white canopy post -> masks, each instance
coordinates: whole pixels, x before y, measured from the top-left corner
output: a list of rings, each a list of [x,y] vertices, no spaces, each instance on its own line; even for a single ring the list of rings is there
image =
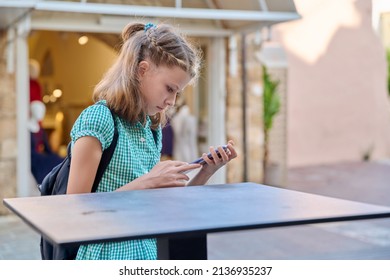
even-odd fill
[[[212,38],[208,49],[209,53],[208,58],[208,102],[208,146],[217,146],[226,144],[227,139],[226,138],[225,118],[226,112],[226,71],[225,59],[226,55],[225,46],[225,40],[222,38]],[[226,167],[223,167],[210,179],[209,184],[222,184],[226,182]]]
[[[25,16],[17,25],[16,48],[16,92],[17,98],[16,102],[17,110],[17,148],[18,146],[17,155],[17,195],[21,197],[30,196],[30,176],[31,172],[30,147],[30,136],[27,127],[29,116],[29,85],[28,48],[27,37],[30,31],[30,16]]]

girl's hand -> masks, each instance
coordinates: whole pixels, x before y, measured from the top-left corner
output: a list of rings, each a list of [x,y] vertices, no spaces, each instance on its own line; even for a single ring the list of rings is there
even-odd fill
[[[234,148],[234,142],[231,140],[228,141],[226,152],[222,147],[223,146],[219,146],[218,149],[220,156],[218,156],[216,152],[214,147],[211,146],[209,149],[211,154],[213,158],[211,159],[208,158],[206,153],[203,154],[202,157],[206,163],[202,167],[201,172],[203,172],[209,175],[210,175],[214,174],[217,170],[223,166],[231,160],[237,157],[237,153]]]
[[[137,189],[148,189],[155,188],[174,187],[178,187],[185,186],[189,178],[185,173],[194,169],[201,167],[201,164],[189,164],[185,162],[168,160],[166,161],[162,161],[155,165],[152,170],[148,173],[138,178],[131,182],[131,186],[132,184],[134,189],[135,184]]]

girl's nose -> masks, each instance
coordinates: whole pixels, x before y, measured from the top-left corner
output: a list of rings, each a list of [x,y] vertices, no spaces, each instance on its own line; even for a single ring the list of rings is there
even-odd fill
[[[176,98],[176,94],[173,94],[173,95],[169,97],[166,99],[166,103],[167,105],[172,107],[173,106],[175,105]]]

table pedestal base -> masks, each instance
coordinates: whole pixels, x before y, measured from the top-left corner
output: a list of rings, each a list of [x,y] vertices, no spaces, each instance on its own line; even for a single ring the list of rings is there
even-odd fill
[[[158,259],[161,260],[207,260],[207,240],[206,235],[202,235],[194,238],[158,238],[157,241]]]

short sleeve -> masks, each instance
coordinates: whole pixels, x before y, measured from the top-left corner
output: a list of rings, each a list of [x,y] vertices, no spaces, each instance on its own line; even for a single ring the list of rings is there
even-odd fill
[[[112,141],[114,133],[114,121],[110,111],[105,105],[101,104],[96,104],[86,108],[80,115],[74,124],[71,131],[71,135],[72,143],[74,143],[80,138],[86,136],[90,136],[94,137],[98,139],[102,146],[102,151],[108,148]]]

